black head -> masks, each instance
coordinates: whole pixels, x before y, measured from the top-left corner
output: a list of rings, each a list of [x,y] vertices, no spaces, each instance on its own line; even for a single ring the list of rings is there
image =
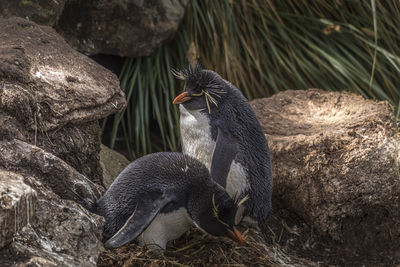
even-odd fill
[[[235,217],[237,210],[237,205],[234,201],[221,187],[220,190],[214,191],[211,195],[207,194],[203,195],[203,197],[207,196],[208,198],[205,202],[201,207],[199,213],[194,219],[198,227],[210,234],[216,236],[225,236],[230,238],[241,243],[243,241],[240,232],[234,227],[235,223]]]
[[[208,70],[203,70],[198,63],[195,67],[189,66],[188,68],[174,73],[176,77],[185,81],[184,91],[174,99],[173,104],[183,104],[186,109],[192,110],[207,109],[210,114],[212,108],[217,106],[227,92],[226,82],[215,72]]]

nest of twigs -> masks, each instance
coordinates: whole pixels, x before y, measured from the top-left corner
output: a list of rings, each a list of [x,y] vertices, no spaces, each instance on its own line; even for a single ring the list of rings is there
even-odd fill
[[[297,266],[312,265],[312,263],[296,257],[287,255],[278,244],[266,244],[263,233],[252,229],[247,229],[242,232],[244,241],[241,245],[227,238],[217,238],[206,234],[194,228],[192,228],[179,239],[169,243],[169,245],[163,255],[156,255],[145,248],[133,243],[129,244],[117,249],[110,250],[106,250],[101,254],[98,262],[98,266],[286,266],[284,265]]]

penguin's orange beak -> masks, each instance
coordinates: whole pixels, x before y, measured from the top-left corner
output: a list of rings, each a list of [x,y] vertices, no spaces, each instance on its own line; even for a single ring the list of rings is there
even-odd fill
[[[242,242],[243,244],[243,239],[239,231],[234,227],[234,231],[229,230],[229,229],[227,230],[229,234],[230,237],[234,240],[241,244]]]
[[[193,97],[187,96],[189,94],[186,92],[184,92],[180,94],[173,100],[173,104],[180,104],[191,99]]]

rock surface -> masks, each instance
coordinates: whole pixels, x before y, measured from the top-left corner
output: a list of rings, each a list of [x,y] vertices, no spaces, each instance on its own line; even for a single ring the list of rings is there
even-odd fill
[[[0,19],[0,238],[0,266],[95,266],[99,255],[103,248],[102,242],[103,218],[91,213],[84,208],[89,208],[104,191],[102,185],[102,170],[99,162],[100,140],[100,130],[97,119],[119,111],[126,105],[124,95],[119,88],[119,82],[116,76],[83,55],[71,49],[61,37],[50,27],[36,25],[32,22],[20,18]]]
[[[8,171],[0,170],[0,245],[0,249],[9,244],[12,240],[15,234],[32,220],[32,219],[37,198],[36,191],[24,183],[23,177],[21,175]]]
[[[10,17],[15,16],[22,17],[40,24],[52,26],[57,22],[64,8],[65,0],[47,1],[49,0],[0,0],[0,14],[6,17]]]
[[[37,147],[19,140],[14,139],[10,141],[6,140],[0,141],[0,168],[19,172],[18,176],[11,172],[2,171],[0,187],[2,200],[7,199],[8,192],[6,186],[12,184],[11,193],[19,192],[20,201],[13,205],[18,207],[5,216],[7,225],[0,222],[0,228],[3,236],[6,229],[10,230],[10,225],[15,225],[6,236],[5,242],[13,241],[0,255],[0,260],[18,261],[22,259],[27,262],[31,261],[37,257],[45,259],[59,266],[95,266],[99,254],[102,248],[102,241],[103,219],[99,216],[90,213],[77,203],[88,206],[101,196],[103,191],[101,187],[95,184],[57,157]],[[32,199],[36,200],[36,196],[30,199],[27,192],[37,192],[37,204],[33,205]],[[26,216],[33,213],[33,218]],[[14,200],[18,197],[14,193]],[[2,195],[6,192],[5,199]]]
[[[101,145],[100,158],[100,163],[102,167],[103,173],[103,184],[107,189],[115,179],[130,162],[125,156],[112,149],[111,149],[104,145]]]
[[[47,152],[40,148],[22,141],[15,139],[11,141],[0,141],[0,167],[9,170],[17,171],[23,173],[27,176],[36,174],[35,183],[38,182],[50,189],[60,197],[66,199],[73,200],[83,205],[87,205],[87,203],[92,203],[101,196],[104,190],[98,185],[92,182],[69,165],[57,157],[52,154]]]
[[[88,0],[84,1],[70,0],[65,4],[65,8],[57,26],[57,30],[68,42],[71,46],[80,51],[87,54],[110,54],[122,56],[146,56],[151,54],[163,41],[172,37],[178,28],[180,22],[183,17],[188,0],[155,0],[151,1],[133,0],[127,0],[123,1],[115,0]]]
[[[118,78],[113,74],[90,59],[70,48],[64,40],[51,27],[39,26],[26,20],[17,18],[0,19],[0,78],[2,83],[0,104],[3,110],[16,115],[17,119],[33,130],[51,130],[69,123],[81,123],[96,120],[122,109],[125,103],[124,95],[120,89]]]
[[[103,249],[102,239],[103,223],[103,218],[90,213],[74,202],[61,199],[55,196],[49,191],[44,190],[39,200],[35,212],[36,216],[31,224],[26,226],[15,236],[14,241],[8,248],[9,254],[19,260],[26,259],[21,262],[28,262],[37,257],[48,260],[58,266],[96,266],[97,258],[99,254]]]
[[[125,104],[124,95],[119,87],[119,81],[116,76],[87,57],[71,49],[61,37],[50,27],[40,26],[20,18],[0,19],[0,121],[5,122],[0,127],[0,136],[17,137],[42,147],[61,158],[94,181],[99,182],[102,172],[99,162],[100,141],[99,137],[100,129],[96,120],[121,110]]]
[[[253,100],[251,104],[259,120],[268,139],[272,157],[274,184],[274,199],[303,218],[319,232],[352,247],[356,250],[371,251],[398,248],[400,240],[400,170],[399,165],[400,141],[392,109],[388,103],[366,100],[360,96],[344,92],[327,92],[315,89],[304,91],[286,91],[265,99]]]

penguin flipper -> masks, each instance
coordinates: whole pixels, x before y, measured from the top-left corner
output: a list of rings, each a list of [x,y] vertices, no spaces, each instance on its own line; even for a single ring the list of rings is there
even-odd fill
[[[142,197],[140,202],[139,200],[134,211],[124,224],[105,244],[105,248],[116,248],[121,246],[137,238],[150,224],[163,207],[164,207],[173,200],[173,196],[163,193],[159,192],[157,198],[151,198],[147,196]]]
[[[238,144],[235,138],[229,132],[218,127],[218,134],[214,151],[212,159],[211,168],[211,178],[224,188],[226,188],[226,181],[232,162],[236,156],[238,149]]]

